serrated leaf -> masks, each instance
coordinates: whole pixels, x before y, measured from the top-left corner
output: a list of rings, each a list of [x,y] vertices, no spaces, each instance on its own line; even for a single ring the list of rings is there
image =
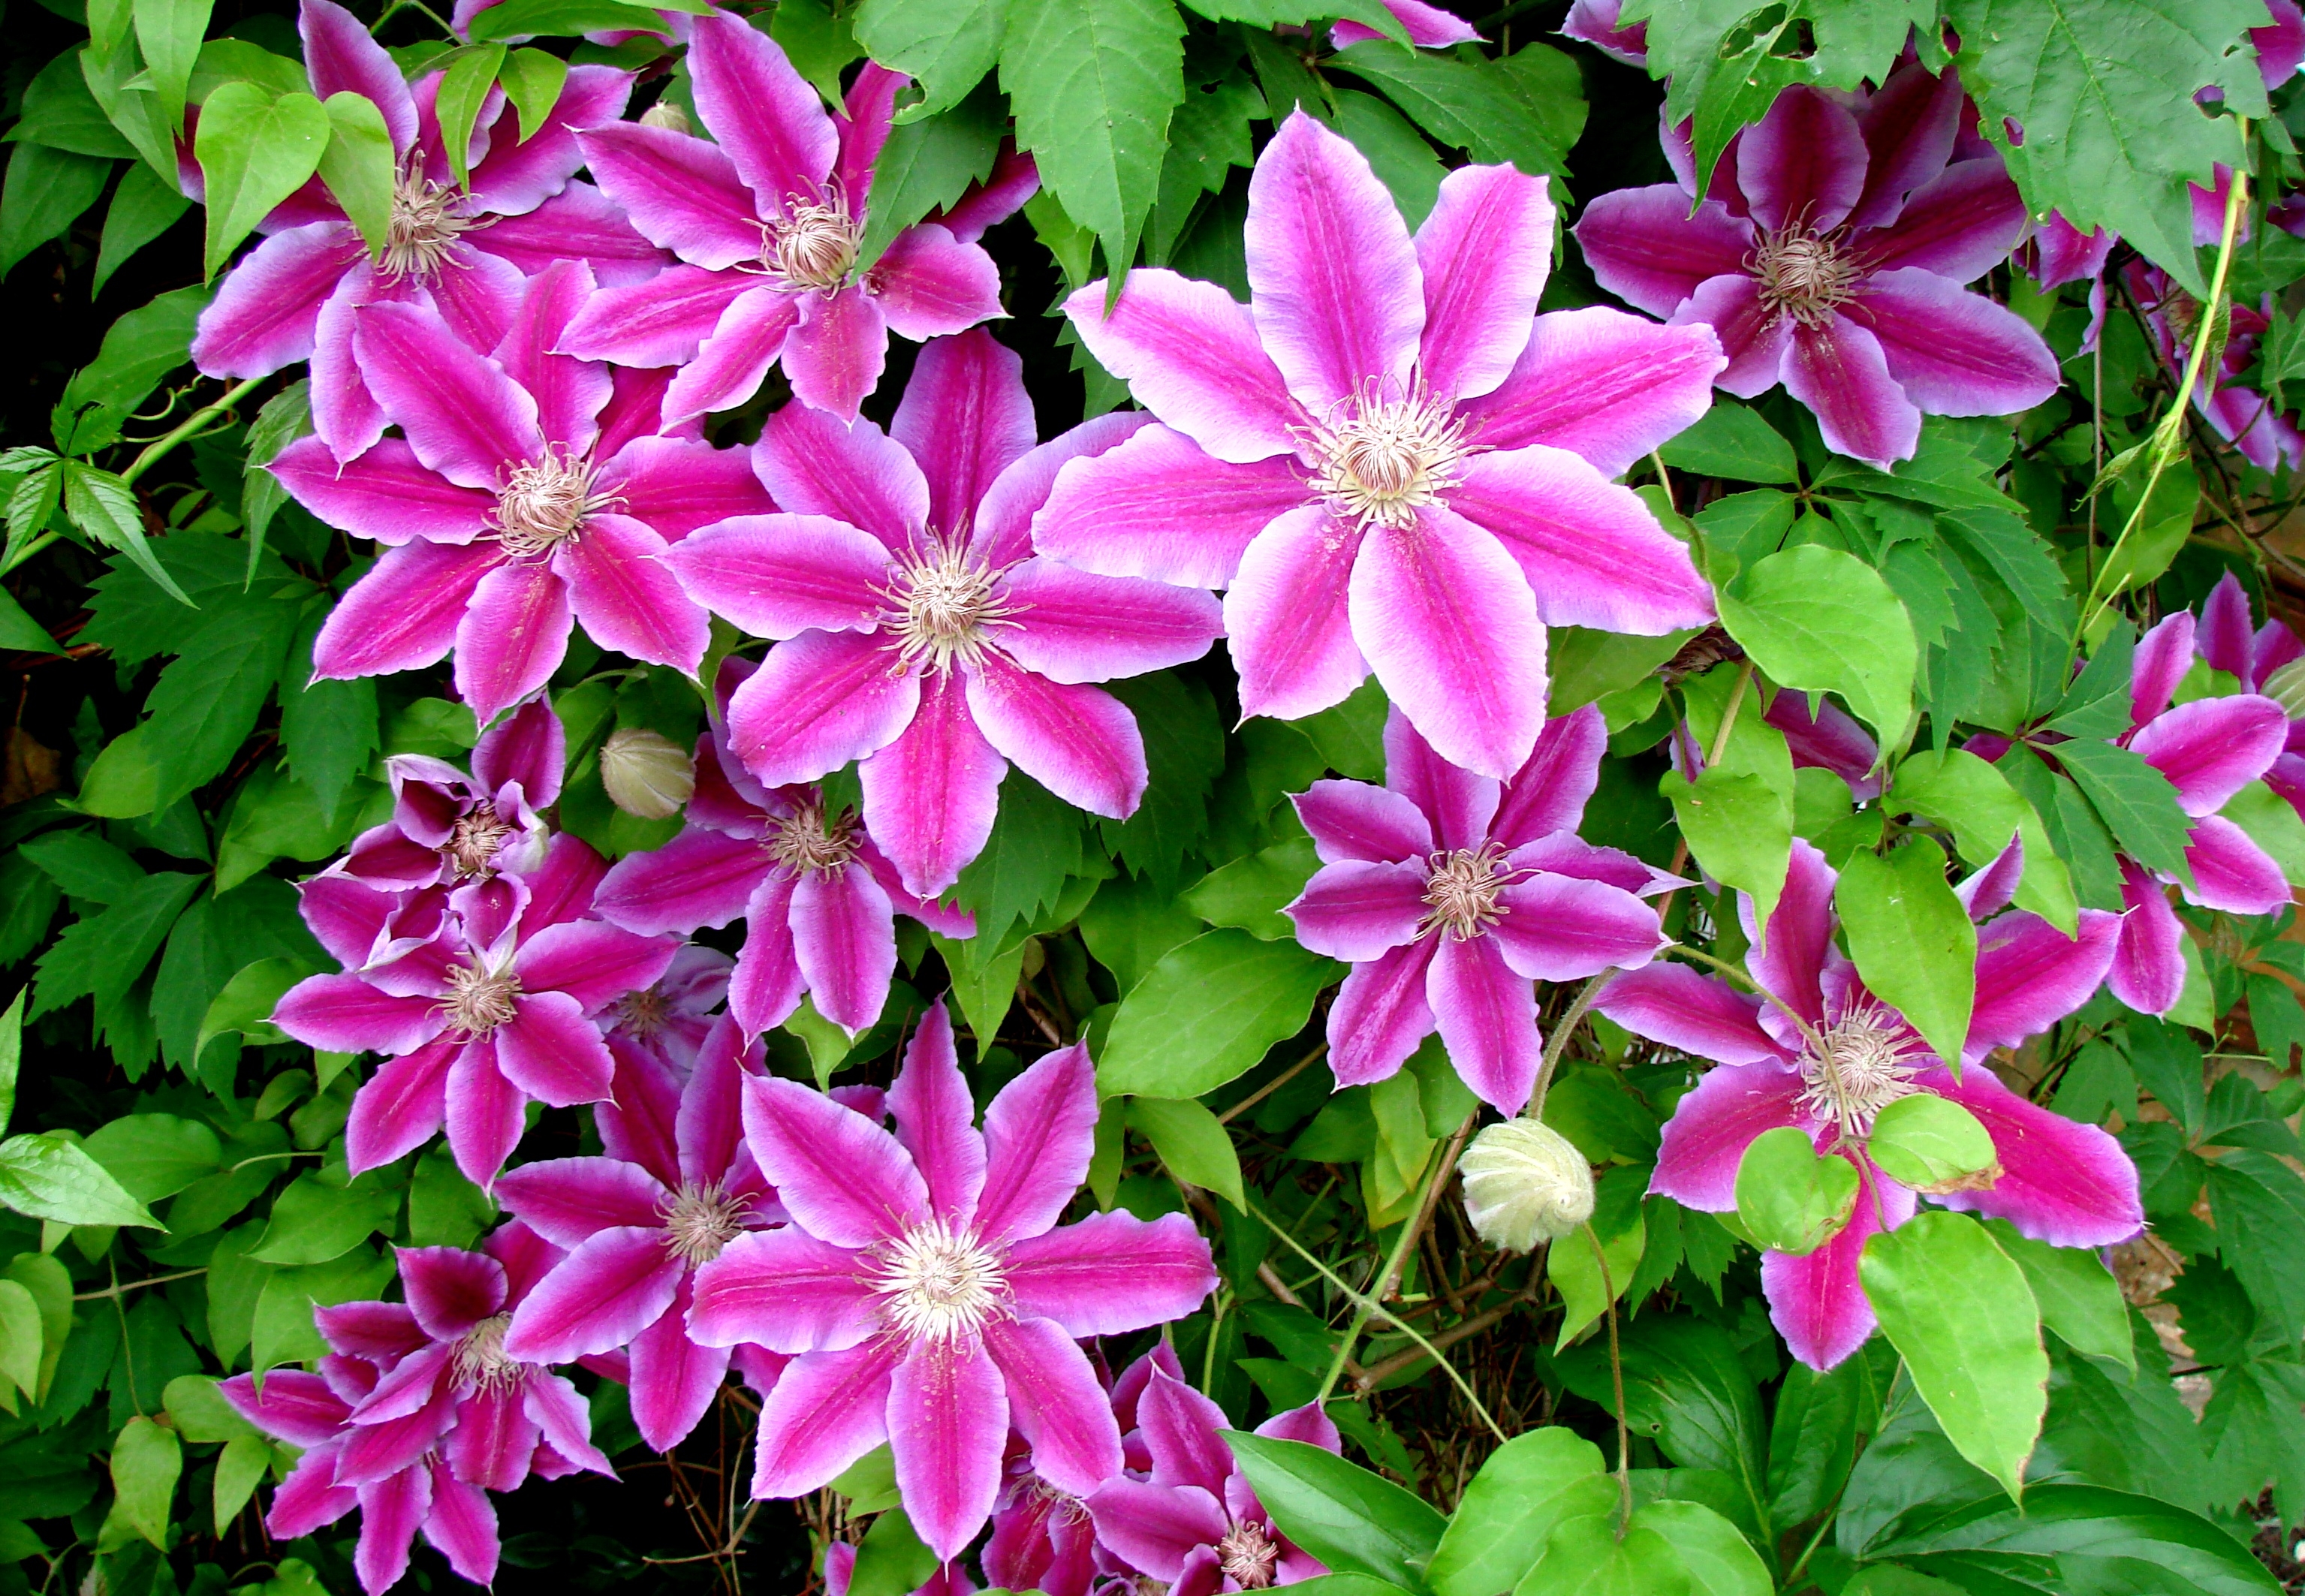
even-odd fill
[[[1405,52],[1386,42],[1365,41],[1335,53],[1323,65],[1345,71],[1379,89],[1408,119],[1442,145],[1467,152],[1476,161],[1512,164],[1531,176],[1565,174],[1567,150],[1526,98],[1523,87],[1492,61],[1430,52]]]
[[[2147,867],[2191,886],[2192,872],[2184,854],[2191,829],[2173,785],[2137,753],[2109,743],[2078,741],[2057,745],[2054,753],[2101,819],[2119,848]]]
[[[974,183],[988,177],[999,155],[1003,130],[997,110],[973,98],[940,115],[897,123],[875,161],[872,200],[858,246],[856,270],[868,270],[900,233],[936,210],[951,206]]]
[[[960,102],[993,67],[999,58],[1008,20],[1008,0],[863,0],[853,16],[855,38],[875,62],[911,75],[923,90],[922,101],[899,114],[899,122],[930,117]]]

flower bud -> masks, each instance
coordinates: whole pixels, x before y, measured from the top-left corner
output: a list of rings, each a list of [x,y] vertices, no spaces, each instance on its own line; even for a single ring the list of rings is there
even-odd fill
[[[2292,720],[2305,716],[2305,658],[2285,664],[2272,673],[2260,686],[2259,692],[2277,701]]]
[[[1524,1252],[1570,1233],[1590,1219],[1595,1205],[1594,1180],[1586,1159],[1566,1138],[1537,1120],[1524,1117],[1489,1125],[1476,1137],[1460,1159],[1467,1213],[1476,1232],[1492,1245]]]
[[[628,727],[611,734],[600,752],[600,771],[603,785],[617,808],[642,819],[661,819],[676,814],[692,796],[695,776],[690,754],[655,731]]]
[[[660,98],[642,114],[639,120],[642,125],[666,130],[684,134],[693,133],[693,128],[689,115],[678,103],[669,99]]]

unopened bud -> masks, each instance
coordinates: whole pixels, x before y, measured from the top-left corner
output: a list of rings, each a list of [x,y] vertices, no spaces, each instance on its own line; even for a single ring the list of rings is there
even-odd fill
[[[692,133],[693,129],[691,118],[679,104],[670,99],[660,98],[642,113],[639,120],[642,125],[666,130],[683,134]]]
[[[625,727],[610,734],[599,755],[602,784],[615,806],[642,819],[662,819],[676,814],[689,800],[695,785],[692,757],[676,743],[654,731]]]
[[[2305,718],[2305,658],[2288,662],[2272,673],[2262,684],[2259,691],[2280,704],[2291,719]]]
[[[1586,1157],[1564,1137],[1537,1120],[1523,1117],[1490,1125],[1476,1137],[1460,1160],[1467,1214],[1477,1233],[1490,1244],[1521,1252],[1569,1234],[1590,1219],[1595,1205],[1594,1180]]]

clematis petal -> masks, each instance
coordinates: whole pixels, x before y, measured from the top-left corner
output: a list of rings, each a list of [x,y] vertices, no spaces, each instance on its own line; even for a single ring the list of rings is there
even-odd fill
[[[523,1362],[560,1363],[626,1345],[667,1312],[687,1270],[684,1260],[668,1247],[668,1233],[653,1215],[651,1225],[603,1229],[577,1246],[515,1309],[504,1342],[506,1355]]]
[[[2040,917],[2021,912],[2000,915],[1979,931],[1975,1006],[1963,1056],[1972,1065],[1995,1046],[2016,1046],[2077,1010],[2094,993],[2110,968],[2121,927],[2121,917],[2097,911],[2080,911],[2076,938],[2069,938]]]
[[[1481,35],[1468,23],[1445,9],[1416,0],[1383,0],[1384,6],[1408,34],[1412,44],[1425,47],[1439,47],[1480,40]],[[1355,43],[1373,41],[1387,37],[1365,24],[1347,19],[1333,23],[1330,38],[1340,48]]]
[[[577,140],[597,185],[626,213],[633,225],[651,242],[669,250],[691,265],[719,270],[757,259],[762,250],[756,203],[727,152],[708,140],[636,123],[618,122],[577,132]]]
[[[799,318],[785,345],[784,368],[795,395],[803,403],[854,422],[863,398],[877,386],[885,363],[889,328],[876,301],[860,287],[851,285],[831,295],[811,294],[799,299]]]
[[[588,1016],[618,997],[652,985],[665,972],[678,947],[670,938],[645,937],[597,921],[583,921],[548,925],[536,932],[522,947],[514,962],[525,992],[531,996],[549,991],[567,994]]]
[[[1912,1193],[1875,1171],[1866,1172],[1868,1189],[1861,1193],[1848,1226],[1816,1252],[1799,1258],[1772,1252],[1763,1254],[1762,1280],[1773,1320],[1794,1356],[1816,1370],[1828,1370],[1858,1350],[1877,1322],[1858,1280],[1858,1265],[1865,1242],[1882,1229],[1893,1229],[1910,1218],[1916,1205]]]
[[[728,711],[732,743],[748,770],[769,786],[813,781],[849,762],[872,754],[897,740],[914,720],[923,696],[920,676],[890,674],[891,655],[878,638],[812,632],[779,645],[733,695]]]
[[[389,996],[354,974],[337,974],[307,977],[281,998],[272,1014],[273,1023],[299,1040],[317,1048],[343,1052],[409,1053],[438,1035],[445,1023],[435,998]]]
[[[1326,778],[1291,798],[1300,820],[1313,838],[1319,859],[1328,865],[1351,861],[1394,862],[1422,861],[1435,846],[1431,822],[1413,801],[1399,793],[1362,782]]]
[[[772,864],[761,842],[690,826],[662,848],[630,854],[611,868],[596,895],[593,910],[612,924],[642,933],[672,931],[686,934],[702,927],[724,927],[744,913],[746,900]]]
[[[581,535],[561,547],[553,562],[566,582],[572,609],[592,641],[634,658],[694,673],[710,642],[710,623],[704,608],[687,594],[663,558],[668,547],[664,538],[647,524],[625,515],[599,512],[589,518]]]
[[[2010,414],[2040,403],[2055,391],[2063,378],[2054,357],[2037,332],[2012,311],[1934,273],[1909,267],[1877,272],[1866,279],[1847,314],[1867,328],[1878,342],[1889,372],[1912,403],[1928,413],[1967,416]]]
[[[1362,536],[1332,518],[1323,505],[1308,504],[1278,517],[1247,547],[1224,602],[1224,616],[1234,663],[1239,675],[1242,714],[1293,720],[1341,702],[1365,679],[1369,669],[1353,633],[1348,594]]]
[[[995,1320],[984,1328],[984,1346],[1005,1381],[1011,1422],[1032,1447],[1033,1471],[1059,1490],[1083,1496],[1121,1472],[1121,1439],[1106,1394],[1083,1350],[1061,1329],[1047,1319],[1025,1317],[1015,1320]]]
[[[1635,969],[1649,963],[1663,940],[1655,911],[1628,891],[1600,882],[1541,872],[1501,887],[1496,900],[1503,916],[1489,927],[1489,936],[1509,966],[1524,978],[1554,981],[1583,979],[1607,968]]]
[[[1426,972],[1434,955],[1436,938],[1427,938],[1391,950],[1371,963],[1356,964],[1344,981],[1331,1009],[1327,1025],[1331,1072],[1340,1088],[1391,1078],[1437,1024],[1427,1001]]]
[[[887,1417],[893,1369],[904,1348],[894,1337],[884,1337],[845,1352],[809,1354],[787,1367],[762,1405],[752,1492],[756,1498],[798,1496],[818,1489],[889,1437]]]
[[[1534,992],[1530,981],[1510,968],[1493,938],[1459,938],[1443,931],[1433,938],[1436,945],[1427,978],[1427,1000],[1451,1061],[1464,1081],[1480,1099],[1510,1117],[1519,1113],[1533,1090],[1541,1054]]]
[[[795,886],[790,912],[796,956],[818,1011],[855,1035],[878,1021],[887,1002],[897,960],[892,907],[888,896],[865,870],[851,866],[830,873],[804,871]]]
[[[1143,741],[1132,710],[1096,685],[1060,683],[1021,668],[997,655],[988,653],[979,669],[964,675],[967,708],[990,746],[1059,798],[1093,813],[1120,820],[1135,811],[1149,778]]]
[[[574,1250],[605,1229],[659,1226],[673,1195],[658,1177],[638,1165],[614,1158],[581,1157],[537,1161],[505,1173],[494,1189],[499,1202],[557,1248]]]
[[[1139,1422],[1152,1464],[1151,1479],[1157,1487],[1195,1487],[1220,1498],[1237,1467],[1236,1460],[1219,1432],[1232,1427],[1228,1417],[1217,1405],[1183,1381],[1157,1368],[1152,1371],[1139,1403]]]
[[[693,1431],[718,1396],[731,1362],[730,1349],[700,1346],[690,1338],[685,1321],[692,1282],[683,1279],[672,1307],[633,1340],[631,1346],[630,1404],[634,1422],[643,1441],[654,1451],[668,1452]]]
[[[358,235],[343,221],[319,221],[279,232],[262,241],[222,281],[212,301],[200,315],[190,352],[197,366],[208,375],[239,378],[263,376],[312,355],[319,312],[347,274],[363,259]]]
[[[747,1142],[762,1172],[775,1187],[796,1224],[809,1235],[838,1247],[859,1248],[893,1238],[928,1216],[928,1190],[909,1156],[886,1130],[822,1095],[780,1077],[747,1077],[744,1113]]]
[[[793,1226],[739,1235],[698,1269],[686,1325],[699,1345],[720,1347],[748,1341],[787,1354],[840,1351],[862,1344],[880,1329],[879,1297],[867,1280],[868,1261],[853,1251],[815,1240]]]
[[[472,599],[482,581],[501,565],[503,556],[492,543],[466,548],[419,542],[388,549],[327,615],[313,644],[315,678],[341,680],[418,668],[435,663],[449,651]]]
[[[922,898],[931,898],[954,885],[961,870],[980,854],[991,835],[1007,763],[986,738],[971,709],[967,689],[950,672],[929,675],[917,688],[919,709],[900,736],[858,767],[866,823],[879,846],[896,868],[906,890]]]
[[[2220,580],[2203,606],[2196,630],[2196,652],[2214,668],[2239,677],[2245,690],[2254,692],[2262,684],[2255,671],[2255,644],[2250,598],[2234,574],[2229,570]]]
[[[425,1467],[412,1465],[361,1484],[357,1491],[362,1518],[353,1560],[355,1574],[366,1592],[381,1593],[397,1583],[407,1571],[413,1541],[431,1511],[430,1473]]]
[[[905,1057],[904,1066],[889,1091],[889,1102],[897,1137],[923,1174],[936,1213],[951,1224],[965,1224],[974,1216],[985,1180],[986,1155],[983,1141],[974,1125],[974,1103],[967,1083],[960,1073],[951,1021],[942,998],[931,1006]]]
[[[963,1551],[990,1515],[1000,1485],[1003,1443],[1010,1422],[1010,1405],[1001,1371],[980,1345],[926,1340],[914,1344],[893,1371],[888,1402],[888,1429],[897,1486],[919,1536],[940,1562],[951,1559]]]
[[[1015,1242],[1007,1256],[1006,1275],[1018,1313],[1052,1320],[1071,1337],[1118,1334],[1184,1317],[1200,1306],[1217,1284],[1208,1244],[1183,1214],[1167,1214],[1147,1221],[1118,1209]]]
[[[1834,951],[1833,896],[1838,879],[1819,851],[1805,839],[1794,838],[1783,891],[1762,936],[1754,925],[1750,899],[1740,899],[1739,913],[1747,936],[1756,944],[1748,961],[1758,983],[1813,1024],[1824,1019],[1823,973]]]
[[[361,309],[354,341],[364,379],[391,418],[401,425],[418,460],[461,487],[497,488],[507,466],[539,457],[543,443],[535,401],[501,369],[460,340],[435,310],[415,303],[372,303]]]
[[[2166,709],[2138,728],[2128,746],[2175,785],[2180,804],[2193,818],[2214,815],[2248,783],[2262,776],[2284,750],[2290,728],[2287,713],[2273,700],[2254,694],[2198,700]]]
[[[2181,888],[2189,903],[2236,913],[2260,914],[2273,913],[2292,903],[2292,893],[2279,864],[2235,823],[2214,814],[2193,822],[2185,853],[2196,883],[2191,889]]]
[[[1260,156],[1251,176],[1243,243],[1258,336],[1296,398],[1315,412],[1360,395],[1371,381],[1399,386],[1407,384],[1425,321],[1422,277],[1413,242],[1391,196],[1359,150],[1300,110],[1285,120]]]
[[[1397,708],[1388,713],[1382,739],[1389,788],[1410,799],[1429,819],[1439,848],[1450,850],[1473,849],[1485,842],[1503,788],[1497,779],[1475,774],[1444,759]]]
[[[1700,1057],[1730,1065],[1780,1062],[1783,1052],[1757,1022],[1764,1000],[1682,965],[1660,962],[1612,977],[1601,989],[1594,1006],[1636,1035]]]
[[[2137,1167],[2111,1134],[2098,1127],[2078,1123],[2020,1098],[1982,1065],[1971,1065],[1956,1083],[1947,1071],[1933,1070],[1917,1078],[1916,1085],[1969,1108],[1991,1135],[2003,1172],[1988,1188],[1945,1193],[1936,1199],[1948,1207],[2007,1219],[2025,1235],[2057,1246],[2105,1247],[2129,1239],[2144,1227]]]
[[[583,358],[616,361],[629,365],[677,365],[693,359],[702,343],[713,334],[732,301],[762,291],[759,278],[748,273],[681,265],[636,283],[607,285],[595,294],[562,335],[561,352]]]
[[[447,1074],[445,1124],[449,1145],[462,1174],[485,1190],[489,1187],[524,1132],[524,1095],[509,1082],[499,1068],[493,1038],[473,1040],[455,1057]]]
[[[1604,306],[1539,315],[1517,364],[1495,389],[1465,407],[1487,450],[1504,451],[1541,444],[1578,454],[1606,476],[1616,476],[1700,418],[1710,406],[1712,385],[1727,362],[1716,335],[1705,326],[1662,326]]]
[[[1297,940],[1310,951],[1348,962],[1366,962],[1415,938],[1428,910],[1425,899],[1429,872],[1423,862],[1369,862],[1356,860],[1329,864],[1312,878],[1300,896],[1283,910],[1296,927]]]
[[[335,1484],[336,1447],[331,1444],[309,1449],[277,1488],[264,1523],[269,1533],[285,1540],[302,1536],[338,1521],[360,1504],[357,1491]]]
[[[1593,197],[1572,230],[1598,284],[1637,309],[1660,318],[1671,316],[1705,281],[1740,274],[1756,242],[1753,225],[1733,216],[1716,200],[1706,200],[1691,214],[1688,195],[1675,183],[1618,190]]]
[[[1714,379],[1721,388],[1741,397],[1755,398],[1781,382],[1795,323],[1763,297],[1756,279],[1737,273],[1709,279],[1672,315],[1671,326],[1706,325],[1716,334],[1726,365]]]
[[[1101,1543],[1132,1566],[1175,1588],[1189,1556],[1223,1538],[1232,1526],[1215,1494],[1200,1486],[1170,1487],[1119,1474],[1084,1498]]]
[[[1869,157],[1854,115],[1838,101],[1807,86],[1797,86],[1779,95],[1765,119],[1744,133],[1735,156],[1739,184],[1760,225],[1775,230],[1799,225],[1824,233],[1841,224],[1863,194]]]
[[[1016,625],[999,635],[1000,650],[1025,670],[1059,683],[1100,683],[1144,674],[1199,658],[1223,631],[1222,605],[1211,594],[1072,569],[1050,559],[1030,559],[1008,576],[1006,601],[1023,609]]]
[[[889,436],[918,462],[930,488],[929,522],[954,537],[965,532],[991,485],[1002,471],[1030,451],[1036,442],[1033,407],[1022,380],[1022,360],[981,328],[931,343],[922,351],[890,426]]]
[[[739,17],[717,13],[698,20],[691,28],[689,54],[698,115],[753,193],[763,216],[779,214],[797,196],[813,196],[831,171],[838,152],[838,132],[816,90],[798,73],[776,41]]]
[[[894,239],[869,275],[869,289],[875,307],[889,329],[908,339],[920,343],[961,331],[1001,316],[999,267],[975,241],[961,239],[943,225],[926,222],[906,228]]]
[[[699,531],[669,549],[664,560],[693,598],[753,634],[787,640],[812,630],[825,632],[872,631],[879,625],[890,565],[888,549],[872,535],[843,522],[824,515],[781,514],[736,517]]]
[[[495,1034],[497,1061],[506,1077],[527,1095],[557,1108],[606,1099],[614,1082],[614,1062],[598,1031],[574,998],[562,992],[538,991],[518,998],[518,1015]]]
[[[1487,831],[1507,848],[1576,829],[1598,784],[1600,762],[1606,751],[1608,728],[1598,707],[1589,704],[1546,723],[1529,758],[1506,785]]]
[[[2138,639],[2132,660],[2131,725],[2139,728],[2168,710],[2174,692],[2191,665],[2195,649],[2196,621],[2190,610],[2181,610],[2165,617]]]
[[[744,450],[717,449],[697,439],[648,437],[631,439],[601,464],[600,488],[623,501],[623,513],[649,526],[667,540],[675,543],[704,525],[736,516],[770,514],[777,508],[752,470]],[[605,436],[599,449],[607,452],[609,441]]]
[[[1127,383],[1133,395],[1166,424],[1197,443],[1215,459],[1242,463],[1295,454],[1295,429],[1307,419],[1263,344],[1249,312],[1220,286],[1158,268],[1138,268],[1128,273],[1118,301],[1106,310],[1107,284],[1100,279],[1067,299],[1064,310],[1082,344],[1103,368]]]
[[[1513,370],[1527,348],[1536,307],[1550,270],[1554,214],[1544,178],[1526,176],[1510,165],[1463,166],[1443,178],[1434,207],[1415,234],[1414,245],[1422,278],[1425,313],[1417,365],[1418,374],[1434,394],[1462,400],[1490,393]]]
[[[1545,634],[1527,579],[1498,538],[1450,510],[1434,505],[1422,509],[1411,528],[1373,527],[1365,535],[1349,578],[1349,616],[1354,641],[1391,699],[1443,759],[1489,777],[1507,777],[1527,760],[1544,722]]]
[[[1187,587],[1223,588],[1232,583],[1249,545],[1277,518],[1306,504],[1308,492],[1294,456],[1283,455],[1241,464],[1218,460],[1181,432],[1155,424],[1093,459],[1068,463],[1059,474],[1045,506],[1032,520],[1033,545],[1041,552],[1076,567],[1111,577],[1139,577]]]
[[[455,1475],[468,1483],[498,1490],[515,1490],[528,1478],[541,1436],[538,1424],[524,1412],[524,1393],[519,1385],[480,1388],[456,1406],[454,1428],[447,1437],[446,1457]]]
[[[976,1234],[989,1246],[1040,1235],[1054,1224],[1087,1176],[1098,1113],[1093,1069],[1083,1043],[1044,1055],[1000,1090],[987,1108],[982,1124],[988,1175],[974,1215]]]
[[[487,572],[472,589],[470,603],[457,626],[454,676],[457,692],[479,717],[489,719],[544,687],[565,657],[573,616],[567,585],[550,563],[506,560]]]
[[[756,393],[769,369],[789,352],[804,310],[802,298],[776,286],[758,286],[729,301],[710,333],[699,343],[693,359],[685,363],[664,395],[663,412],[668,423],[742,405]]]
[[[353,461],[340,463],[319,437],[309,437],[293,441],[267,467],[296,501],[331,524],[393,546],[416,540],[467,545],[490,525],[498,503],[495,492],[456,486],[418,462],[404,439],[385,439]]]
[[[1764,1062],[1715,1068],[1702,1075],[1695,1088],[1680,1099],[1665,1127],[1650,1191],[1706,1212],[1723,1212],[1734,1210],[1736,1168],[1750,1142],[1765,1131],[1787,1125],[1805,1125],[1807,1118],[1799,1103],[1806,1085],[1799,1071],[1788,1065]],[[1654,970],[1617,978],[1611,986],[1641,981],[1658,973]]]
[[[788,513],[829,516],[868,531],[894,553],[910,548],[915,532],[929,524],[930,488],[925,476],[905,446],[872,425],[849,426],[819,410],[787,405],[770,417],[753,452],[753,467],[780,508]]]
[[[430,1465],[431,1503],[421,1529],[425,1540],[446,1558],[454,1572],[467,1581],[482,1585],[492,1584],[501,1554],[496,1515],[484,1490],[456,1480],[446,1463],[436,1459]]]
[[[976,508],[969,545],[971,552],[997,568],[1019,562],[1033,552],[1033,525],[1050,496],[1060,471],[1074,462],[1100,457],[1157,423],[1144,411],[1115,411],[1084,422],[1045,444],[1032,447],[991,480]]]
[[[1782,366],[1786,391],[1814,412],[1827,447],[1883,468],[1913,454],[1918,441],[1920,412],[1889,369],[1881,340],[1844,314],[1835,312],[1830,321],[1817,327],[1790,323],[1790,347]]]
[[[1449,498],[1454,514],[1493,534],[1514,560],[1544,623],[1651,635],[1708,624],[1714,614],[1709,587],[1696,571],[1686,548],[1662,529],[1654,514],[1631,490],[1610,482],[1581,458],[1559,448],[1536,446],[1475,456]]]
[[[1876,271],[1920,267],[1953,284],[1970,284],[2007,258],[2025,234],[2028,220],[2024,200],[2000,157],[1996,154],[1956,162],[1910,194],[1895,222],[1867,235],[1863,248]]]
[[[353,1176],[394,1161],[425,1142],[441,1129],[447,1110],[446,1086],[451,1063],[464,1047],[462,1036],[444,1037],[413,1053],[386,1061],[357,1091],[345,1128],[347,1167]]]
[[[2123,1004],[2144,1014],[2165,1015],[2182,998],[2187,972],[2181,944],[2185,933],[2161,886],[2134,862],[2122,859],[2122,896],[2127,906],[2106,979],[2112,993]]]

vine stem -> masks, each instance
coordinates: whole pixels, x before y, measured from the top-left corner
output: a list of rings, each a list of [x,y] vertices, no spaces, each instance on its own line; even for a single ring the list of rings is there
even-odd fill
[[[1524,1115],[1529,1119],[1540,1120],[1551,1080],[1574,1031],[1597,998],[1599,991],[1616,972],[1605,970],[1588,980],[1559,1020],[1544,1050],[1532,1096]]]
[[[234,385],[212,403],[192,412],[185,420],[149,445],[121,474],[123,481],[132,484],[169,453],[217,417],[229,413],[239,402],[268,378],[256,377]]]
[[[1618,1470],[1620,1507],[1617,1537],[1620,1541],[1628,1531],[1632,1507],[1629,1476],[1629,1432],[1626,1409],[1614,1285],[1603,1246],[1589,1220],[1581,1228],[1594,1252],[1603,1283],[1609,1355],[1618,1434]]]
[[[1371,1307],[1395,1295],[1408,1257],[1423,1233],[1478,1115],[1477,1106],[1457,1129],[1438,1162],[1428,1171],[1419,1188],[1417,1203],[1376,1278],[1374,1292],[1359,1305],[1315,1399],[1325,1402],[1347,1368],[1371,1313]]]

